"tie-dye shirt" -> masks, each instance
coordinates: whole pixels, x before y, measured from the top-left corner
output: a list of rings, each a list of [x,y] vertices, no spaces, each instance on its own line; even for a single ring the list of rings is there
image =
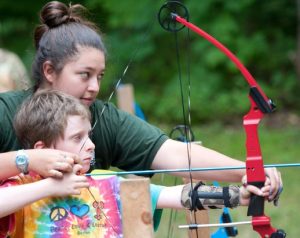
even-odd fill
[[[17,212],[4,218],[0,219],[0,238],[4,238],[9,235],[12,238],[66,238],[70,237],[75,238],[95,237],[100,238],[118,238],[123,237],[122,232],[121,216],[120,212],[119,179],[117,176],[106,176],[104,177],[97,177],[97,179],[88,177],[90,185],[89,189],[82,189],[81,194],[77,196],[73,196],[57,198],[48,198],[40,200],[29,205]],[[11,186],[33,182],[42,179],[39,175],[30,173],[30,175],[21,175],[5,181],[1,186]],[[152,208],[155,208],[158,197],[161,190],[161,186],[155,186],[151,188],[152,204]],[[161,210],[154,214],[159,222],[161,215]]]

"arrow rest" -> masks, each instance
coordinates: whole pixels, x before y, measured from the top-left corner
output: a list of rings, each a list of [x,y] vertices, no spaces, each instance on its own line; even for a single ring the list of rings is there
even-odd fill
[[[171,32],[175,32],[179,31],[185,27],[185,26],[177,22],[174,17],[176,15],[180,15],[180,16],[188,21],[189,15],[187,8],[180,2],[178,1],[168,1],[161,7],[158,14],[158,18],[159,22],[163,29],[164,29]]]

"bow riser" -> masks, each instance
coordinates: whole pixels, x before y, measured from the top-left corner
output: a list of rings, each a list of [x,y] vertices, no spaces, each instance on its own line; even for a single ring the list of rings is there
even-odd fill
[[[269,217],[264,215],[263,216],[259,216],[255,217],[252,218],[252,224],[253,230],[254,230],[259,233],[262,238],[274,238],[278,237],[276,236],[278,231],[270,225],[271,221]]]
[[[249,95],[251,106],[250,111],[245,115],[243,119],[243,123],[246,134],[246,148],[247,156],[246,163],[247,181],[248,183],[263,182],[265,181],[265,174],[259,141],[258,132],[258,126],[260,121],[264,115],[261,111],[257,109],[257,107],[255,103]]]

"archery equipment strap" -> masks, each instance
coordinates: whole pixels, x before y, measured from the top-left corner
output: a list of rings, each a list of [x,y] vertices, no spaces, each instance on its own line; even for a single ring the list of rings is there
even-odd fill
[[[220,209],[224,207],[233,208],[237,207],[239,205],[240,187],[233,185],[229,185],[228,187],[210,186],[200,182],[196,184],[193,183],[192,189],[190,184],[186,184],[183,188],[181,196],[181,204],[186,208],[193,211],[199,210],[210,209]]]

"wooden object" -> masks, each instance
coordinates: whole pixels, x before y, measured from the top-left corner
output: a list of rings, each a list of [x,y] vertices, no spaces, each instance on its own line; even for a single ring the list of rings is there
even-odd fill
[[[126,179],[121,181],[120,187],[120,191],[122,211],[122,222],[124,238],[153,238],[154,236],[153,223],[152,216],[150,195],[150,191],[149,187],[150,183],[148,178],[140,178],[138,179]]]
[[[135,114],[134,105],[134,90],[132,85],[130,84],[121,84],[117,89],[117,104],[118,108],[129,113],[134,115]]]

